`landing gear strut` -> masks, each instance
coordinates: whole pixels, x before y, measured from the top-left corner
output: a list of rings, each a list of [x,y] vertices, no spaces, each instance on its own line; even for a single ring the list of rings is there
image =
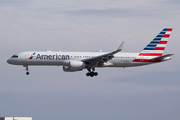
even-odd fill
[[[28,65],[25,65],[23,66],[27,68],[24,70],[28,71],[26,73],[26,75],[29,75]]]
[[[98,73],[93,71],[95,71],[95,68],[92,68],[92,72],[91,69],[88,68],[87,70],[90,72],[86,73],[86,76],[90,76],[91,77],[99,75],[98,74]]]

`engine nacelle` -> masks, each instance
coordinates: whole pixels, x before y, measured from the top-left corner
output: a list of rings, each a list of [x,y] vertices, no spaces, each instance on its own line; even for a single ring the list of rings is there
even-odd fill
[[[63,69],[65,72],[69,72],[80,71],[84,69],[85,69],[86,65],[84,62],[78,61],[70,61],[68,66],[63,66]]]

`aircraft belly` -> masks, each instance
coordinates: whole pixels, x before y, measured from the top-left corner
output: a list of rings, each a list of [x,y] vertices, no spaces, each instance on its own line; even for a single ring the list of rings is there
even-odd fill
[[[55,65],[53,66],[61,65],[59,66],[64,65],[68,65],[69,62],[66,60],[59,61],[55,60],[40,60],[36,61],[38,60],[30,61],[26,60],[28,61],[26,61],[22,64],[29,65]]]
[[[113,64],[112,68],[113,67],[127,67],[136,66],[133,62],[132,64],[132,60],[122,59],[115,59],[111,61]]]

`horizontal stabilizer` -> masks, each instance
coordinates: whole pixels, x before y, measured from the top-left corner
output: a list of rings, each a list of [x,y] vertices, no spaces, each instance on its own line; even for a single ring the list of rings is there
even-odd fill
[[[175,54],[168,54],[166,55],[165,55],[157,57],[150,59],[150,61],[155,61],[161,59],[162,60],[167,57],[169,57]]]

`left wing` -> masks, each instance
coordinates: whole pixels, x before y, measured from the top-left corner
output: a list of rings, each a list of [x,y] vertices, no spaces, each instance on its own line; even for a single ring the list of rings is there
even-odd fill
[[[81,60],[81,61],[87,63],[85,64],[90,64],[91,67],[94,67],[101,63],[107,62],[108,61],[114,57],[114,53],[115,54],[121,51],[123,47],[124,43],[124,41],[123,41],[117,50],[114,51],[109,53],[94,57],[86,59]]]

